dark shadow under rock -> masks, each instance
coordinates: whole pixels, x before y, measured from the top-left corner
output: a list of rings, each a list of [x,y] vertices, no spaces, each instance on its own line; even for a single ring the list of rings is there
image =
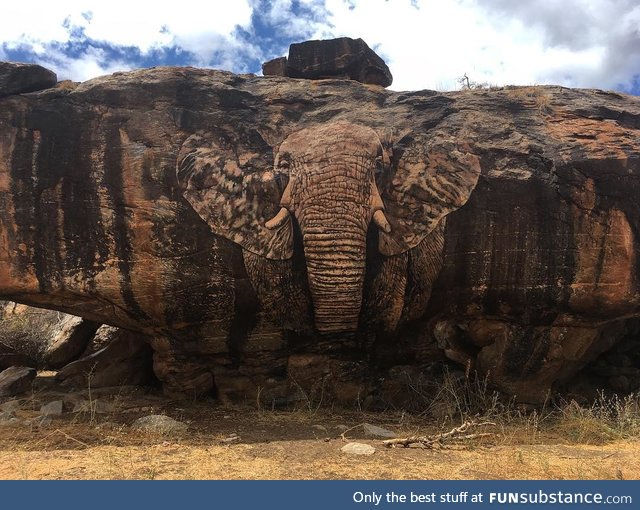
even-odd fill
[[[152,351],[144,336],[133,332],[108,326],[101,326],[96,335],[101,343],[105,343],[102,348],[65,366],[58,372],[56,379],[62,386],[80,388],[89,386],[93,388],[126,385],[142,385],[153,384],[155,380],[152,368]]]
[[[10,367],[0,373],[0,396],[12,396],[24,393],[30,390],[33,381],[36,375],[36,371],[34,368],[26,367]]]

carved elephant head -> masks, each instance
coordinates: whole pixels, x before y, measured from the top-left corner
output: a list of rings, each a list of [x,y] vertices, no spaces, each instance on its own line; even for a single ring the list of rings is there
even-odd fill
[[[293,220],[297,221],[301,231],[316,328],[321,333],[352,331],[357,328],[361,305],[365,272],[367,231],[372,221],[379,229],[379,251],[386,256],[393,256],[411,249],[421,242],[445,216],[463,205],[476,185],[480,171],[479,161],[462,142],[433,135],[406,136],[390,147],[384,147],[377,133],[371,128],[343,121],[336,121],[303,129],[289,135],[276,150],[273,167],[269,162],[271,151],[257,142],[249,143],[250,136],[225,133],[194,135],[185,142],[178,157],[177,174],[185,198],[216,234],[224,236],[251,252],[272,259],[287,259],[293,255]]]

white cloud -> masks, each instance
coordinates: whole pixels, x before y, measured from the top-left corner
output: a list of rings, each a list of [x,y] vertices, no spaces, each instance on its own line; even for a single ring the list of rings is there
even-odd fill
[[[204,34],[231,34],[237,25],[246,26],[250,23],[252,10],[248,2],[243,0],[230,2],[222,0],[181,0],[177,8],[175,3],[165,2],[148,3],[125,0],[111,0],[107,2],[98,0],[56,0],[55,2],[45,1],[38,2],[36,7],[30,2],[11,2],[4,6],[0,24],[0,40],[5,41],[23,41],[66,42],[70,36],[64,25],[66,20],[72,25],[83,29],[89,38],[122,46],[134,46],[145,52],[171,43],[172,39],[192,41]]]
[[[87,38],[114,46],[134,47],[144,54],[150,51],[175,46],[196,55],[195,65],[207,65],[219,54],[219,65],[241,67],[238,62],[234,62],[233,56],[253,52],[232,36],[236,26],[250,26],[252,11],[248,0],[236,0],[232,2],[221,0],[182,0],[178,5],[167,2],[154,3],[119,0],[102,1],[96,0],[58,0],[37,2],[36,7],[30,2],[12,2],[3,7],[3,12],[0,18],[0,44],[4,43],[9,48],[27,48],[36,53],[40,63],[47,64],[59,73],[59,77],[80,80],[114,71],[131,67],[125,61],[107,61],[104,54],[92,48],[71,59],[61,51],[53,48],[51,43],[63,44],[74,39],[73,31],[82,30]]]
[[[72,79],[75,81],[83,81],[100,76],[113,73],[117,71],[125,71],[130,70],[134,67],[129,63],[122,60],[110,60],[106,59],[103,50],[96,48],[90,48],[79,57],[70,57],[58,52],[53,55],[43,55],[38,62],[45,67],[56,71],[59,80],[68,79]]]
[[[539,69],[538,74],[542,80],[551,81],[561,79],[563,75],[569,77],[562,82],[569,85],[611,88],[621,85],[630,86],[633,76],[640,73],[640,5],[638,0],[540,0],[525,2],[513,2],[506,0],[478,0],[478,4],[494,21],[506,18],[516,19],[528,30],[538,32],[540,41],[545,49],[563,55],[562,69],[557,65]]]
[[[284,35],[293,42],[301,42],[301,37],[307,37],[315,32],[321,31],[327,28],[325,19],[327,14],[324,0],[298,0],[297,5],[305,12],[305,16],[297,16],[293,14],[293,0],[274,0],[269,3],[268,10],[262,12],[262,16],[279,31],[280,36]]]
[[[56,0],[6,3],[0,18],[0,58],[4,58],[1,44],[9,48],[27,47],[36,53],[40,62],[54,68],[61,78],[85,79],[92,76],[129,68],[132,64],[121,59],[116,61],[96,48],[84,49],[72,58],[50,43],[72,43],[80,30],[90,39],[116,47],[134,47],[144,55],[156,50],[175,47],[191,56],[188,64],[219,67],[240,72],[256,72],[256,62],[284,54],[289,43],[309,38],[361,37],[388,62],[394,77],[393,89],[452,89],[460,87],[457,80],[465,73],[474,81],[499,85],[556,83],[569,86],[615,88],[621,85],[629,87],[635,75],[640,74],[640,0],[297,0],[233,0],[183,0],[179,4],[164,2],[151,3],[119,0]],[[276,36],[255,31],[251,17],[259,13]],[[235,27],[243,28],[249,35],[240,38]]]
[[[529,0],[522,2],[507,0],[441,0],[435,1],[385,0],[326,0],[327,7],[330,12],[329,24],[316,35],[362,37],[386,59],[394,76],[393,89],[450,89],[458,87],[457,79],[465,73],[474,81],[499,85],[555,83],[572,86],[612,88],[621,83],[629,84],[632,77],[640,71],[639,18],[637,0]]]

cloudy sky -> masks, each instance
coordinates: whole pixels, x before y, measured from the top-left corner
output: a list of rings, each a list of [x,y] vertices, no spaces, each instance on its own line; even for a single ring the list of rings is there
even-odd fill
[[[59,78],[80,81],[116,71],[158,65],[191,65],[259,74],[263,61],[286,54],[290,42],[342,36],[361,37],[388,63],[394,76],[393,90],[437,89],[448,90],[459,88],[458,79],[466,73],[472,81],[497,85],[561,84],[566,86],[613,89],[640,95],[640,0],[232,0],[185,0],[153,3],[130,0],[37,0],[4,2],[0,19],[0,60],[37,62],[56,71]]]

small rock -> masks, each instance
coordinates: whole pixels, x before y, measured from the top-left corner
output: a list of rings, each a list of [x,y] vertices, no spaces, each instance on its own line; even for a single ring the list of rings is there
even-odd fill
[[[225,415],[224,414],[223,419],[229,419],[232,417],[229,415]]]
[[[336,429],[341,432],[344,432],[350,429],[351,427],[348,426],[343,424],[339,424],[335,426],[335,430]]]
[[[388,439],[397,437],[395,433],[387,429],[367,423],[363,423],[363,427],[365,434],[372,437]]]
[[[11,412],[20,409],[21,401],[19,400],[11,400],[0,404],[0,411],[7,411]]]
[[[96,399],[92,401],[83,400],[75,403],[73,410],[74,413],[85,412],[92,412],[96,414],[107,414],[113,412],[114,409],[112,404],[110,402],[99,399]]]
[[[352,442],[353,443],[348,443],[341,448],[341,451],[344,453],[358,455],[364,455],[368,456],[374,454],[376,450],[373,446],[366,444],[362,443],[358,443]]]
[[[9,367],[0,373],[0,396],[11,396],[30,391],[32,383],[36,376],[36,369],[28,367]]]
[[[317,431],[326,433],[327,432],[327,428],[325,426],[318,424],[313,424],[311,428]]]
[[[53,421],[51,417],[51,416],[46,415],[42,415],[35,418],[29,422],[31,425],[40,428],[45,428],[49,427],[52,423]]]
[[[21,420],[17,418],[13,412],[9,411],[2,411],[4,412],[0,412],[0,426],[15,425],[21,422]]]
[[[132,428],[143,431],[163,434],[177,432],[181,432],[189,428],[186,424],[175,420],[165,415],[150,415],[138,419],[132,424]]]
[[[40,410],[41,415],[46,416],[58,416],[62,414],[63,410],[63,400],[57,400],[46,404],[41,407]]]

